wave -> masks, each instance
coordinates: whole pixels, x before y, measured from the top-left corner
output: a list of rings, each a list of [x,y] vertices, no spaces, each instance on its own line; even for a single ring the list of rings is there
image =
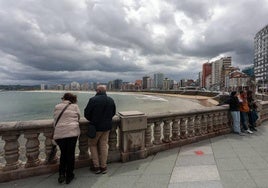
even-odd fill
[[[168,100],[160,97],[158,97],[147,95],[143,95],[142,97],[138,96],[136,96],[136,99],[143,100],[157,101],[168,102]]]

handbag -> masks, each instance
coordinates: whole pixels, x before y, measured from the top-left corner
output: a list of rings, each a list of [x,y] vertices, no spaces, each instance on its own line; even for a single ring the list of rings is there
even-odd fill
[[[89,138],[95,138],[96,136],[96,129],[95,125],[94,125],[91,123],[89,123],[88,130],[87,134]]]
[[[56,147],[57,149],[57,145],[54,139],[52,141],[52,147],[50,152],[48,156],[48,162],[51,162],[54,158],[56,154],[57,150]],[[63,113],[71,103],[68,103],[63,109],[57,118],[56,122],[55,122],[54,126],[55,128],[59,120]],[[53,139],[54,131],[53,133],[52,137]]]

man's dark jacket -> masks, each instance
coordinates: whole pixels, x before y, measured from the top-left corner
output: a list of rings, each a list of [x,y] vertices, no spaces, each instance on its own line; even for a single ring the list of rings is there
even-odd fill
[[[116,110],[115,104],[113,99],[112,98],[107,96],[106,93],[97,93],[94,97],[90,98],[88,103],[85,109],[84,110],[84,115],[86,119],[96,126],[96,131],[106,131],[111,130],[112,126],[112,119],[115,114]]]
[[[239,111],[239,103],[240,105],[239,100],[237,96],[231,96],[229,100],[229,106],[230,104],[229,109],[231,111]]]

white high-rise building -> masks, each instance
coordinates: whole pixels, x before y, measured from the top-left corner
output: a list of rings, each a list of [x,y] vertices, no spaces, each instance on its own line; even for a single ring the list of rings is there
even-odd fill
[[[264,84],[267,84],[268,78],[268,25],[266,25],[266,26],[256,33],[255,37],[254,38],[254,72],[256,80],[258,83],[260,85],[264,86]]]
[[[212,63],[211,80],[213,89],[219,90],[223,87],[225,86],[225,79],[224,70],[229,67],[231,66],[231,57],[224,57],[220,59],[213,62]]]
[[[75,82],[71,82],[70,86],[72,87],[69,89],[74,90],[80,90],[80,84],[79,83],[74,81]]]
[[[162,89],[163,87],[164,74],[162,73],[158,73],[154,74],[154,87],[158,89]]]

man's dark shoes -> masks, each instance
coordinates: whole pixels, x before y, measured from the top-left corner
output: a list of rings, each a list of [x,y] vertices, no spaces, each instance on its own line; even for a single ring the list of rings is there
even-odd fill
[[[102,174],[106,174],[107,172],[107,167],[102,168],[101,166],[100,170]]]
[[[66,177],[66,184],[69,184],[74,178],[74,174],[70,174],[72,175]]]
[[[101,172],[100,168],[98,167],[90,167],[90,170],[96,174],[100,174]]]
[[[64,182],[65,180],[65,176],[64,175],[60,175],[58,179],[58,183],[60,183],[60,184]]]
[[[253,129],[252,127],[253,131],[257,131],[257,130],[254,126]]]
[[[256,131],[258,130],[254,127],[251,127],[250,130],[252,131]]]

